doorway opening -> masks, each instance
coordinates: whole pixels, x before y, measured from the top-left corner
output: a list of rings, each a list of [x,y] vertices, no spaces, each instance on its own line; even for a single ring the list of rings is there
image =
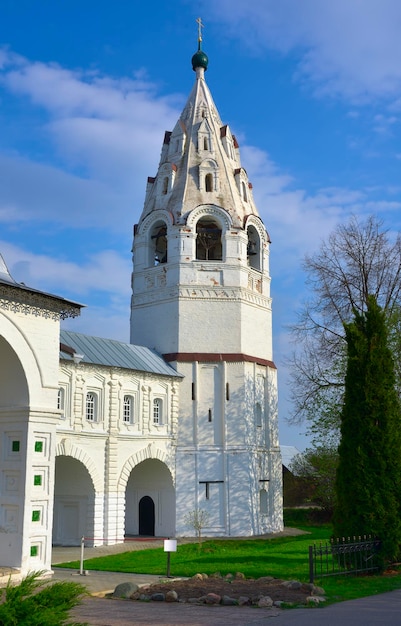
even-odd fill
[[[155,536],[155,507],[153,499],[149,496],[145,496],[140,499],[139,504],[139,535],[151,536]]]

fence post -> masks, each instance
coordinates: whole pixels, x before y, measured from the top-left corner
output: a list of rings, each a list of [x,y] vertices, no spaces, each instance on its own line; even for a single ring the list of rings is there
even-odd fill
[[[313,546],[309,546],[309,581],[312,585],[314,581],[314,563],[313,550]]]
[[[83,568],[84,560],[84,549],[85,537],[82,537],[81,539],[81,543],[80,562],[80,570],[79,574],[82,576],[85,575],[84,572]]]

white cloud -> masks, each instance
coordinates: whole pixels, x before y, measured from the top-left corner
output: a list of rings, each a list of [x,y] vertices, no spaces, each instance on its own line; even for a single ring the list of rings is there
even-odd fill
[[[83,296],[97,291],[115,298],[117,303],[122,298],[128,301],[130,293],[130,276],[131,266],[130,261],[120,256],[113,250],[105,250],[92,255],[88,255],[84,261],[77,263],[60,259],[43,254],[34,253],[4,241],[0,241],[0,249],[12,276],[18,282],[23,282],[29,286],[61,295],[67,292]]]
[[[392,98],[401,92],[401,39],[399,35],[401,24],[401,5],[399,0],[305,0],[263,0],[250,0],[246,3],[235,0],[221,0],[217,3],[206,0],[210,20],[214,18],[228,26],[230,37],[240,38],[257,52],[263,49],[274,49],[286,54],[296,51],[302,55],[298,67],[298,78],[312,83],[316,93],[340,96],[357,101],[386,97]]]
[[[147,176],[155,174],[164,130],[172,128],[179,114],[176,97],[160,97],[156,92],[156,87],[139,75],[135,78],[113,79],[96,74],[67,70],[55,64],[35,63],[2,49],[0,59],[0,89],[18,99],[28,98],[31,104],[26,107],[27,111],[38,111],[42,114],[34,133],[42,137],[43,147],[38,156],[21,158],[15,150],[12,154],[0,154],[3,183],[0,188],[0,221],[48,220],[73,227],[86,227],[95,222],[97,227],[109,227],[115,230],[127,230],[137,217],[143,200]],[[19,124],[10,117],[8,123]]]
[[[386,219],[390,216],[394,228],[401,228],[401,202],[394,195],[399,195],[399,189],[375,187],[348,188],[338,187],[324,187],[308,192],[301,186],[297,187],[296,181],[289,175],[280,171],[279,167],[272,161],[268,154],[257,148],[244,145],[241,152],[248,174],[253,185],[255,202],[272,240],[271,257],[273,275],[280,276],[281,285],[288,284],[293,280],[299,282],[298,272],[305,253],[317,249],[321,241],[329,235],[339,223],[345,221],[355,214],[361,217],[376,214]]]
[[[37,222],[56,223],[63,226],[71,226],[75,228],[87,228],[91,226],[96,228],[107,227],[119,230],[122,226],[127,228],[127,223],[116,220],[116,213],[126,213],[129,220],[129,206],[127,198],[109,188],[103,182],[78,177],[55,167],[38,163],[22,158],[0,154],[0,169],[2,173],[2,183],[0,187],[0,223],[30,223]]]

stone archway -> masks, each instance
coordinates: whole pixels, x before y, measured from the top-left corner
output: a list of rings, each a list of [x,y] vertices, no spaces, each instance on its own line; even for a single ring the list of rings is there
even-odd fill
[[[162,461],[155,459],[148,459],[141,462],[133,468],[126,484],[125,497],[125,535],[175,536],[175,491],[171,474],[168,468]]]
[[[95,539],[95,489],[88,468],[80,461],[68,456],[57,456],[55,464],[54,516],[53,521],[53,545],[60,545],[69,546],[80,545],[81,538],[85,537],[87,543],[93,543]]]

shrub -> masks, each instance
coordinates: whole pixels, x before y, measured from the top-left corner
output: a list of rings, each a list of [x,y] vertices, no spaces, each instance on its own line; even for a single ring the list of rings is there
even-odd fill
[[[81,584],[72,582],[60,581],[53,583],[48,580],[44,581],[40,579],[42,572],[34,572],[29,574],[18,584],[13,584],[10,578],[6,587],[0,591],[0,626],[63,626],[68,624],[72,626],[86,626],[85,624],[68,621],[68,611],[78,604],[87,592]]]

